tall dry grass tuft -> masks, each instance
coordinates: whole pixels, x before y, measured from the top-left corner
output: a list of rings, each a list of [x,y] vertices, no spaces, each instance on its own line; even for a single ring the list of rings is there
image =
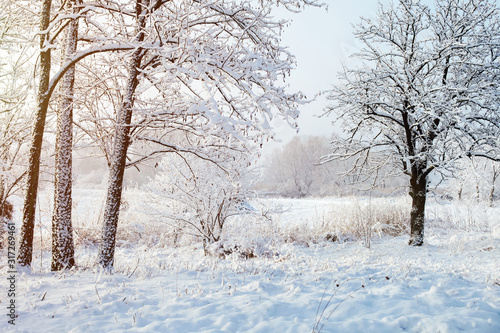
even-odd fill
[[[314,216],[314,221],[307,226],[303,224],[287,228],[281,231],[286,234],[289,240],[306,243],[324,240],[335,242],[358,241],[362,241],[364,245],[369,248],[372,240],[375,236],[379,237],[388,236],[395,237],[409,234],[409,204],[403,200],[398,199],[394,200],[379,198],[373,199],[352,197],[352,199],[332,203],[330,209]]]

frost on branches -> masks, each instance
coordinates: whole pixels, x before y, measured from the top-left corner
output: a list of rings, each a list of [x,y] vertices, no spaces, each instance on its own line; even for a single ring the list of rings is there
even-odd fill
[[[168,154],[159,164],[157,174],[147,187],[152,196],[145,204],[145,210],[149,212],[155,220],[165,223],[177,236],[190,235],[201,238],[206,255],[208,244],[219,241],[223,231],[224,225],[230,217],[246,213],[245,204],[253,195],[250,189],[254,175],[243,155],[235,154],[228,156],[225,163],[215,164],[192,155]]]
[[[246,149],[244,143],[258,144],[272,136],[270,120],[279,116],[295,127],[296,109],[303,99],[301,94],[291,94],[286,91],[284,80],[293,66],[293,58],[280,43],[280,33],[285,23],[276,21],[271,16],[271,8],[277,4],[297,13],[306,5],[316,5],[315,1],[301,0],[259,1],[175,1],[149,0],[70,2],[76,5],[74,13],[65,11],[64,2],[48,0],[37,2],[27,0],[17,2],[15,7],[8,0],[3,7],[8,18],[19,8],[28,8],[37,15],[23,15],[24,20],[32,19],[38,27],[38,33],[32,23],[15,25],[31,41],[39,41],[36,98],[31,143],[26,181],[27,189],[24,203],[19,258],[20,265],[30,265],[32,257],[34,216],[38,186],[40,160],[47,113],[57,86],[76,65],[78,74],[75,82],[73,106],[80,113],[74,117],[79,141],[86,136],[103,147],[111,170],[100,263],[109,268],[113,263],[114,245],[125,165],[134,165],[164,152],[182,152],[218,163],[217,151],[221,149]],[[71,22],[78,23],[78,48],[59,65],[54,61],[59,53],[64,54],[62,40]],[[79,122],[92,119],[95,114],[95,131]],[[185,140],[170,141],[171,134],[177,138],[180,133],[188,133]]]
[[[433,179],[446,178],[453,172],[457,160],[473,157],[483,157],[494,160],[499,159],[499,62],[500,31],[498,9],[494,0],[437,0],[434,7],[428,7],[418,0],[399,0],[396,5],[381,6],[376,20],[363,19],[356,27],[355,36],[365,46],[356,56],[361,62],[357,68],[347,68],[340,76],[341,83],[332,90],[329,98],[333,103],[325,112],[333,114],[346,131],[348,138],[337,142],[338,148],[324,161],[357,156],[354,171],[376,172],[384,165],[389,164],[410,178],[409,185],[412,200],[410,245],[423,245],[425,207],[430,175]]]
[[[0,71],[2,75],[0,82],[0,226],[3,217],[10,220],[12,216],[12,205],[9,201],[9,197],[20,189],[25,172],[26,159],[25,155],[29,132],[30,114],[28,107],[34,97],[30,92],[31,84],[30,77],[34,68],[32,61],[36,53],[33,49],[34,41],[30,39],[29,32],[34,32],[36,23],[34,19],[28,16],[29,6],[23,0],[23,5],[15,4],[11,1],[0,0],[1,11],[0,16],[0,62]]]
[[[117,20],[107,21],[120,24],[112,27],[112,31],[120,31],[119,36],[135,36],[126,41],[135,47],[126,64],[121,63],[122,73],[126,73],[122,90],[124,97],[116,115],[116,130],[110,161],[109,187],[105,212],[103,234],[99,261],[102,267],[112,267],[125,164],[134,165],[161,153],[176,152],[187,154],[218,165],[225,150],[245,153],[249,147],[262,142],[272,136],[270,121],[278,116],[293,126],[298,115],[297,107],[303,100],[302,94],[289,94],[282,83],[289,74],[294,62],[293,58],[280,43],[279,33],[286,22],[276,22],[271,15],[271,5],[275,2],[229,1],[207,1],[166,2],[158,1],[136,1],[121,10],[136,14],[124,22],[132,22],[128,26]],[[306,3],[299,1],[280,1],[287,7],[299,9]]]

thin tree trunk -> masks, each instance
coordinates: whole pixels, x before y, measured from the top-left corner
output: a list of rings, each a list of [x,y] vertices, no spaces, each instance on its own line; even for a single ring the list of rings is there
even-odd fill
[[[124,173],[126,165],[126,157],[128,148],[130,141],[130,127],[133,109],[135,91],[138,85],[138,71],[142,58],[142,50],[139,49],[134,52],[130,65],[126,93],[123,103],[118,115],[116,132],[114,142],[114,146],[109,175],[108,186],[104,216],[104,223],[99,258],[100,265],[105,268],[110,268],[113,266],[117,227],[123,187]]]
[[[489,199],[490,208],[494,206],[495,196],[495,185],[496,181],[500,174],[500,170],[498,170],[493,164],[492,171],[492,182],[490,194]]]
[[[60,91],[62,95],[58,110],[56,142],[55,171],[54,208],[52,220],[52,260],[51,267],[52,271],[58,271],[64,269],[69,269],[75,265],[73,235],[71,215],[72,211],[72,129],[75,71],[75,66],[71,66],[66,73],[62,81]],[[78,19],[74,19],[68,26],[65,39],[65,47],[66,61],[71,55],[76,54],[78,33]],[[79,10],[75,8],[75,0],[67,2],[68,12],[72,12],[77,13]]]
[[[4,179],[3,175],[0,174],[0,218],[2,215],[3,208],[4,204]]]
[[[130,141],[130,128],[135,98],[135,92],[139,82],[138,77],[142,59],[144,55],[144,50],[139,46],[133,53],[129,64],[127,86],[126,84],[125,96],[117,116],[117,121],[115,137],[108,182],[108,189],[104,217],[104,222],[99,254],[99,262],[100,266],[106,269],[111,269],[114,263],[114,256],[119,213],[123,187],[124,173],[126,166],[126,157],[128,148]],[[149,0],[136,0],[136,7],[138,20],[137,29],[137,37],[135,42],[141,43],[144,39],[144,28],[146,24],[146,17],[148,10]],[[157,2],[157,6],[162,2]]]
[[[33,247],[33,238],[35,214],[38,187],[40,160],[45,123],[49,100],[47,95],[50,79],[51,57],[50,48],[46,48],[45,42],[48,38],[48,34],[40,34],[40,74],[39,85],[37,95],[37,106],[35,122],[33,128],[32,141],[29,156],[29,161],[27,177],[27,188],[25,196],[23,211],[23,221],[20,240],[18,258],[18,264],[22,266],[31,266]],[[49,27],[50,18],[51,0],[43,0],[41,14],[40,30],[44,31]]]
[[[476,202],[479,203],[480,201],[481,196],[480,195],[480,191],[479,182],[480,180],[478,176],[476,174]]]
[[[418,246],[423,245],[424,235],[425,214],[425,210],[427,190],[427,177],[424,175],[419,175],[417,176],[412,176],[412,180],[410,182],[412,201],[412,206],[410,216],[410,236],[409,245]]]

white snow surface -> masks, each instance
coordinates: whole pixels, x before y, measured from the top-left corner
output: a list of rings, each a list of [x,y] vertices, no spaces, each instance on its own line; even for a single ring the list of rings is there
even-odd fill
[[[123,246],[117,248],[114,274],[103,273],[94,264],[97,251],[96,246],[78,247],[76,253],[79,268],[60,273],[50,272],[50,252],[36,258],[33,270],[19,269],[16,279],[17,318],[15,327],[9,324],[4,314],[0,323],[0,332],[310,332],[396,332],[500,332],[500,235],[497,228],[478,228],[471,230],[444,227],[431,221],[427,224],[425,245],[419,248],[407,246],[408,236],[392,237],[375,237],[368,249],[359,241],[336,243],[321,241],[306,243],[281,243],[254,258],[246,259],[234,254],[224,258],[204,255],[201,246],[191,244],[177,247]],[[337,199],[275,200],[290,208],[280,219],[281,223],[309,223]],[[1,306],[6,315],[8,273],[5,256],[0,266]],[[497,215],[492,220],[498,220],[498,208],[488,212]]]

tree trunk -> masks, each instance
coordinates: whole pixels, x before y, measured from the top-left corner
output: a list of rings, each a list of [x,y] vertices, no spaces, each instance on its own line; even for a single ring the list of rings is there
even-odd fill
[[[55,168],[54,208],[52,220],[52,260],[51,267],[52,271],[58,271],[64,269],[69,269],[75,265],[73,235],[71,215],[72,211],[72,129],[75,71],[75,66],[71,66],[66,73],[62,81],[60,91],[62,95],[57,114],[57,124],[56,145]],[[78,19],[74,19],[68,26],[65,39],[66,57],[66,61],[71,55],[76,54],[78,33]],[[78,9],[74,8],[74,0],[67,3],[68,12],[78,13]]]
[[[107,194],[102,235],[99,254],[99,262],[100,266],[106,269],[111,269],[114,263],[114,257],[118,219],[123,187],[124,173],[126,166],[126,157],[128,148],[130,141],[130,128],[135,98],[135,92],[139,82],[139,70],[144,53],[142,48],[138,47],[132,55],[128,70],[128,76],[125,94],[122,104],[117,116],[117,122],[110,168]],[[146,24],[146,18],[150,0],[136,0],[136,12],[138,20],[136,42],[140,43],[144,41],[144,28]],[[162,3],[158,1],[156,5],[158,6]]]
[[[27,188],[25,196],[23,211],[23,221],[20,240],[18,258],[18,264],[22,266],[31,266],[33,247],[33,238],[35,214],[38,187],[40,160],[46,116],[49,102],[49,99],[47,95],[50,79],[51,57],[50,48],[46,48],[45,42],[48,38],[48,34],[40,34],[40,74],[39,85],[37,95],[37,106],[35,122],[33,128],[32,141],[30,151],[27,178]],[[40,16],[41,20],[40,25],[40,30],[44,31],[48,28],[50,21],[51,0],[43,0],[42,8]]]
[[[494,206],[495,196],[495,185],[496,181],[500,174],[499,170],[493,164],[492,171],[492,182],[491,189],[489,197],[489,203],[490,207],[492,207]]]
[[[139,49],[134,52],[130,63],[126,93],[122,106],[118,114],[114,146],[109,175],[107,196],[104,217],[104,223],[99,258],[100,265],[104,268],[112,268],[114,261],[114,253],[116,241],[116,236],[119,212],[123,187],[124,173],[126,165],[126,157],[128,148],[130,141],[130,127],[134,102],[135,91],[138,85],[138,71],[142,58],[142,49]]]
[[[409,245],[418,246],[423,245],[424,235],[425,211],[426,200],[427,190],[427,177],[424,175],[413,175],[410,184],[410,194],[412,197],[412,207],[410,217],[410,236]]]

